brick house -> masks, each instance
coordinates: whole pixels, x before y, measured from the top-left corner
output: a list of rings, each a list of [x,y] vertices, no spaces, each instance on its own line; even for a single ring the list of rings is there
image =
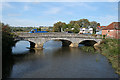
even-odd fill
[[[120,22],[113,22],[107,26],[106,27],[102,29],[102,35],[106,35],[108,37],[119,39],[120,39],[120,34],[119,36],[120,32]]]

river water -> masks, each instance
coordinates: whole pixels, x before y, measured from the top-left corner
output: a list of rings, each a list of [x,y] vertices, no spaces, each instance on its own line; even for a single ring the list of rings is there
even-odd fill
[[[102,55],[98,53],[86,52],[80,49],[81,48],[77,48],[61,47],[62,45],[63,44],[59,41],[49,41],[44,44],[44,49],[42,50],[30,50],[27,48],[25,47],[30,47],[30,43],[26,41],[21,41],[17,42],[15,47],[12,48],[12,54],[14,54],[14,64],[13,64],[8,77],[11,78],[118,78],[118,76],[119,75],[115,74],[115,70],[113,69],[111,65],[106,58]]]

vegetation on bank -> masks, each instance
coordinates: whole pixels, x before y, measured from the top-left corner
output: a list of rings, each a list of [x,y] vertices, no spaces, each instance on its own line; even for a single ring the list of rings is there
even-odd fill
[[[20,31],[24,32],[28,32],[35,28],[36,27],[10,27],[11,31],[14,32],[20,32],[18,31],[22,32]]]
[[[79,48],[84,51],[90,53],[88,52],[93,53],[97,53],[94,47],[88,46],[84,46]]]
[[[43,28],[48,28],[44,30],[50,32],[52,32],[53,27],[10,27],[11,31],[14,32],[28,32],[32,30],[33,29],[37,29],[37,31],[43,31]]]
[[[16,36],[12,33],[11,32],[10,26],[8,24],[0,23],[0,24],[2,27],[2,54],[3,56],[7,55],[11,55],[11,47],[15,44],[14,40],[14,36]]]
[[[11,32],[10,26],[8,24],[0,23],[0,27],[2,28],[2,77],[3,79],[9,76],[12,69],[13,64],[12,66],[13,62],[14,63],[12,55],[12,48],[11,50],[12,46],[14,46],[15,45],[14,38],[15,35],[12,33]]]
[[[120,64],[119,60],[120,62],[120,58],[119,54],[120,56],[119,47],[119,42],[120,40],[116,39],[104,39],[103,41],[105,42],[103,43],[98,47],[100,47],[102,51],[101,55],[102,54],[107,57],[107,58],[112,65],[112,67],[116,70],[116,74],[117,72],[120,76],[120,68],[118,64]]]

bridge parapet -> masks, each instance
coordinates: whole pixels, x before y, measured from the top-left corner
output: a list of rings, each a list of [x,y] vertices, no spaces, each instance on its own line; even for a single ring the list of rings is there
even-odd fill
[[[97,37],[90,35],[79,34],[67,33],[57,33],[53,32],[47,33],[31,33],[23,32],[25,33],[21,32],[22,33],[14,33],[20,36],[18,37],[35,37],[33,38],[37,37],[35,38],[40,37],[47,37],[50,38],[48,37],[52,38],[50,37],[54,38],[52,37],[60,38],[58,37],[62,38],[60,37],[67,38],[102,38],[99,36],[95,36]]]

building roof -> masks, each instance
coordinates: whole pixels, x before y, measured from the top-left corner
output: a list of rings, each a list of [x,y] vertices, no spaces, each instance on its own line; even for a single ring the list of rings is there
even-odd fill
[[[105,26],[98,26],[97,28],[101,29],[102,28],[107,27]]]
[[[120,22],[113,22],[104,28],[102,29],[105,30],[116,30],[120,29]]]

